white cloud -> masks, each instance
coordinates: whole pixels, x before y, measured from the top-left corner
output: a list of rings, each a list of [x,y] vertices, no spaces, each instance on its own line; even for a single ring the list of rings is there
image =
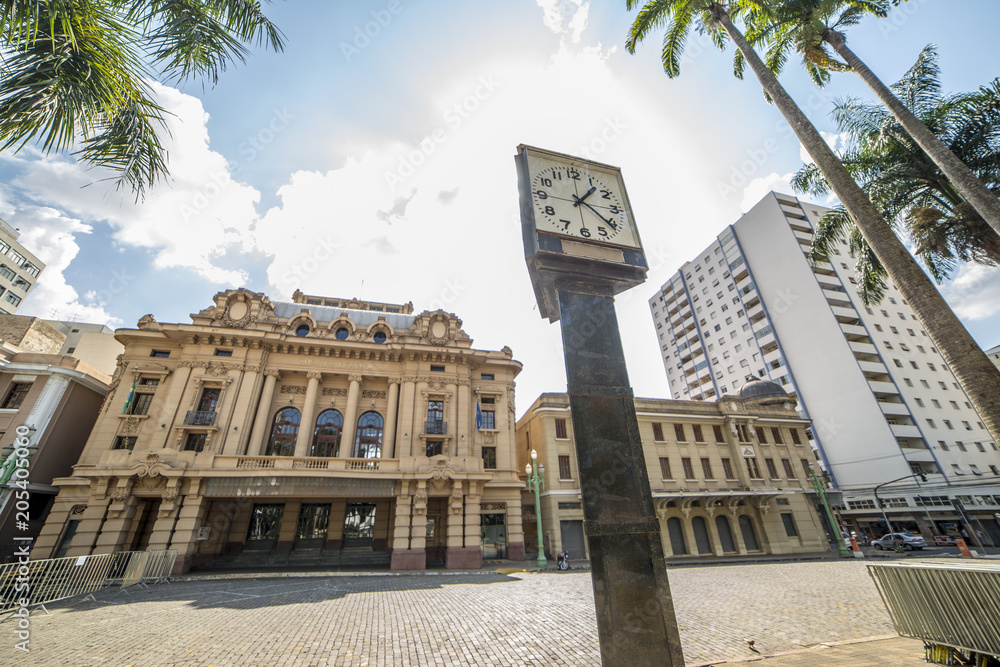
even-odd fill
[[[971,320],[982,320],[1000,312],[1000,269],[973,264],[966,264],[961,267],[953,280],[942,289],[943,294],[959,318]]]
[[[181,268],[189,270],[208,281],[220,285],[240,285],[248,279],[245,271],[224,269],[213,262],[228,250],[247,251],[254,249],[249,234],[259,196],[256,190],[233,180],[225,159],[209,148],[206,124],[208,117],[198,99],[157,83],[151,83],[157,100],[168,112],[163,142],[168,152],[169,181],[153,187],[143,202],[136,203],[129,192],[116,192],[105,180],[110,174],[104,169],[89,169],[63,156],[27,162],[13,182],[22,199],[59,203],[66,213],[93,225],[109,224],[116,242],[129,246],[150,249],[157,268]]]
[[[791,187],[792,172],[782,175],[772,172],[766,176],[757,178],[751,181],[743,190],[740,206],[743,212],[747,212],[771,191],[795,196],[795,190]]]
[[[583,0],[536,0],[537,4],[543,9],[543,24],[556,35],[562,35],[569,34],[571,42],[575,44],[580,42],[582,33],[586,29],[590,3]]]

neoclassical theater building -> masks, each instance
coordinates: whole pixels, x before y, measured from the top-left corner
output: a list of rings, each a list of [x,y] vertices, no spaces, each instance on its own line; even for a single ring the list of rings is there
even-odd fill
[[[43,558],[139,549],[178,549],[177,572],[214,564],[388,564],[396,570],[422,569],[435,562],[450,568],[478,568],[484,558],[524,558],[519,474],[514,443],[514,379],[522,368],[508,347],[497,351],[475,350],[458,317],[440,310],[415,314],[411,306],[294,294],[291,302],[272,301],[263,294],[240,289],[217,293],[212,306],[192,316],[192,324],[161,324],[149,315],[115,335],[125,347],[97,422],[72,476],[55,480],[59,493],[31,557]]]

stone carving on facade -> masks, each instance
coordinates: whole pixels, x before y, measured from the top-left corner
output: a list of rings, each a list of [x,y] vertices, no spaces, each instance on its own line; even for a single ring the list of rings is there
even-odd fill
[[[767,516],[769,512],[770,508],[770,498],[758,500],[757,504],[757,508],[763,516]]]
[[[74,515],[83,514],[87,507],[87,505],[83,504],[79,504],[73,506],[70,511],[70,514]]]
[[[362,398],[373,399],[386,399],[386,392],[377,390],[362,390]]]
[[[507,404],[508,410],[512,415],[515,414],[515,393],[513,387],[508,387],[507,392]]]
[[[322,388],[322,396],[331,396],[346,397],[348,394],[348,390],[341,388]]]
[[[322,379],[322,372],[314,371],[308,371],[306,374],[307,379],[315,379],[321,381]]]
[[[276,369],[267,369],[262,372],[266,376],[271,376],[277,379],[281,377],[281,371]]]
[[[161,499],[169,502],[175,500],[178,496],[178,492],[176,488],[164,490],[161,494]]]
[[[158,328],[156,320],[152,314],[146,314],[139,319],[137,323],[137,328],[141,329],[150,328]]]
[[[299,394],[303,395],[306,394],[306,387],[289,385],[282,385],[280,388],[280,393],[285,394]]]
[[[351,382],[357,382],[360,384],[363,380],[363,376],[361,375],[355,375],[351,374],[353,375],[348,375],[348,381]]]
[[[506,511],[507,507],[506,502],[489,502],[487,503],[480,503],[480,507],[481,511]]]
[[[118,502],[123,502],[130,497],[133,485],[133,480],[130,478],[123,482],[120,480],[115,491],[112,492],[110,496],[113,501]]]

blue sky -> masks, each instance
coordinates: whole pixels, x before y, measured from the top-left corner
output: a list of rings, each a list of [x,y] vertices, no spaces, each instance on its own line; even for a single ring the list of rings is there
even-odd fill
[[[286,300],[296,288],[308,293],[414,304],[417,310],[443,308],[458,315],[478,347],[496,349],[508,344],[526,367],[518,381],[518,415],[541,392],[566,389],[558,327],[539,318],[522,256],[513,154],[521,142],[621,166],[651,266],[648,282],[618,298],[618,314],[633,386],[640,396],[669,396],[646,300],[672,274],[771,188],[791,193],[787,177],[802,165],[799,147],[751,77],[741,82],[732,76],[732,48],[723,53],[694,37],[679,79],[668,79],[659,64],[659,34],[630,56],[622,47],[632,16],[621,2],[598,3],[581,0],[512,0],[502,3],[389,0],[366,2],[278,2],[265,10],[288,38],[284,53],[254,52],[245,65],[226,71],[213,89],[196,82],[156,85],[158,98],[169,111],[171,178],[139,205],[63,155],[43,156],[31,148],[0,155],[0,216],[22,231],[22,241],[49,265],[20,313],[130,327],[147,312],[161,321],[186,322],[220,290],[241,285]],[[990,0],[911,0],[883,21],[869,20],[848,32],[850,46],[886,81],[896,81],[927,43],[937,43],[947,91],[972,90],[1000,74],[985,53],[1000,18],[1000,4]],[[1000,343],[1000,272],[966,267],[942,290],[983,348]],[[854,74],[837,74],[825,91],[817,89],[792,61],[781,79],[823,132],[836,132],[828,114],[834,98],[871,96]]]

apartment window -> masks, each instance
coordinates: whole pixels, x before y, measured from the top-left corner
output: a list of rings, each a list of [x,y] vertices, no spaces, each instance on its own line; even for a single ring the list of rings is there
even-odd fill
[[[425,454],[428,458],[431,457],[443,455],[443,440],[427,440],[425,450]]]
[[[691,480],[695,479],[692,463],[690,458],[684,457],[682,460],[682,465],[685,477],[685,479]]]
[[[950,430],[954,430],[954,428],[952,424],[949,420],[943,420],[943,422],[948,429]]]
[[[669,458],[665,457],[660,457],[659,459],[661,474],[662,479],[667,480],[672,479],[671,470],[670,465]]]
[[[972,427],[968,421],[962,421],[962,423],[966,430],[973,430]]]
[[[781,516],[787,537],[797,537],[798,535],[793,516],[791,513],[782,513]]]
[[[16,307],[20,305],[22,299],[9,291],[4,295],[4,299]]]
[[[989,466],[991,470],[991,472],[995,475],[1000,475],[1000,470],[996,465],[990,464]]]
[[[914,386],[912,382],[909,378],[904,378],[904,382],[908,387],[912,387]]]
[[[760,471],[757,462],[755,458],[747,457],[745,460],[747,468],[750,478],[755,479],[760,479],[761,477]]]
[[[790,460],[791,459],[783,458],[781,460],[786,477],[791,480],[796,479]]]
[[[222,357],[233,357],[233,350],[216,349],[213,356]]]
[[[811,476],[811,472],[809,463],[807,459],[799,459],[804,472],[806,479],[809,479]]]
[[[570,467],[570,459],[569,455],[558,455],[559,475],[560,480],[572,480],[572,475]]]
[[[897,359],[893,359],[894,364],[899,368],[903,368],[903,364],[902,364],[901,360]]]
[[[875,327],[876,331],[880,332],[884,331],[883,330],[880,324],[875,324]]]
[[[481,380],[493,380],[495,379],[495,375],[491,373],[489,374],[485,373],[481,374]]]
[[[141,386],[158,386],[159,382],[159,378],[145,377],[141,377],[138,383]]]
[[[482,420],[482,426],[481,430],[496,430],[495,415],[495,410],[481,410]]]
[[[694,436],[694,440],[698,443],[702,443],[706,441],[703,436],[702,429],[701,425],[696,424],[692,426]]]
[[[941,407],[941,405],[938,400],[934,399],[931,399],[931,401],[934,407],[940,409]]]
[[[137,437],[135,436],[117,436],[114,441],[112,448],[114,450],[133,450],[136,443]]]
[[[727,480],[731,479],[735,479],[734,471],[732,465],[730,458],[722,458],[722,463],[724,475]]]
[[[937,427],[935,424],[934,420],[930,419],[927,419],[927,422],[929,426],[933,429],[936,429]]]
[[[986,452],[986,450],[982,442],[976,442],[975,444],[977,448],[980,452]]]
[[[720,425],[713,425],[713,430],[716,442],[721,444],[725,443],[725,440],[722,428]]]
[[[430,368],[430,372],[434,372],[443,373],[446,371],[446,367],[443,365],[431,365]]]
[[[917,369],[919,369],[919,366],[917,362],[911,360],[910,363],[912,368]]]
[[[956,401],[949,401],[951,406],[954,408],[952,409],[958,410],[960,409]]]
[[[760,443],[764,444],[768,444],[768,442],[766,434],[766,430],[762,427],[763,428],[757,429],[757,433],[758,437]]]
[[[964,452],[968,452],[965,444],[961,441],[956,441],[956,445],[960,451]]]
[[[925,407],[923,400],[919,398],[915,398],[915,400],[916,404],[920,407]],[[912,387],[912,384],[907,385]],[[908,379],[907,382],[909,382]]]
[[[923,387],[925,388],[929,388],[929,385],[927,381],[922,379],[920,381]]]
[[[484,446],[482,449],[482,454],[484,469],[496,469],[497,465],[496,454],[496,447],[488,446]]]
[[[202,452],[206,444],[208,435],[207,433],[189,433],[186,438],[184,447],[184,451],[189,451]]]
[[[156,350],[152,350],[149,357],[158,358],[168,358],[170,355],[170,351]]]
[[[771,479],[777,479],[778,475],[776,467],[773,458],[766,458],[765,462],[769,475]]]
[[[685,442],[686,440],[683,424],[674,424],[675,435],[677,442]]]
[[[658,442],[662,442],[664,441],[662,425],[661,423],[653,423],[652,426],[653,431],[654,441]]]
[[[939,381],[939,384],[942,390],[948,390],[947,384],[945,382],[941,381]]]
[[[961,471],[959,464],[952,464],[953,472],[955,475],[959,475],[960,476],[965,474]]]
[[[945,441],[938,441],[939,448],[943,451],[949,451],[949,447],[947,445]]]
[[[566,419],[562,418],[555,418],[555,423],[556,439],[568,439],[567,430],[567,424]]]
[[[776,427],[772,427],[771,432],[775,443],[781,445],[779,444],[784,444],[782,436],[780,430],[780,428]]]
[[[898,334],[898,330],[894,326],[890,326],[891,333]]]
[[[9,409],[14,410],[19,409],[24,399],[32,386],[32,383],[14,383],[11,388],[2,405],[0,405],[0,409]]]
[[[796,445],[801,445],[802,443],[799,434],[798,430],[794,429],[790,429],[790,433],[792,438],[793,443]]]
[[[740,442],[751,442],[748,427],[744,424],[737,424],[737,431]]]

